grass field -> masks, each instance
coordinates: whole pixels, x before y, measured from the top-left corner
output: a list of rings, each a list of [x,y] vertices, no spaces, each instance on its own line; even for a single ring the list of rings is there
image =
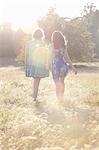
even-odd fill
[[[99,89],[99,63],[92,64],[85,64],[85,67],[82,66],[78,67],[78,75],[73,75],[72,73],[68,74],[68,75],[65,81],[65,97],[64,101],[57,102],[55,94],[55,87],[51,76],[41,81],[39,93],[39,103],[34,103],[31,96],[32,94],[32,79],[25,77],[23,68],[10,66],[11,67],[1,67],[0,70],[0,150],[99,150]]]

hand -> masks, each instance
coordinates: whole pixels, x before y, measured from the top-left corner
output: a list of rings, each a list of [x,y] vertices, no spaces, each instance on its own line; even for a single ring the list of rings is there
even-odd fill
[[[68,40],[66,40],[65,44],[67,47],[68,41]]]
[[[76,76],[77,72],[77,71],[75,67],[72,68]]]

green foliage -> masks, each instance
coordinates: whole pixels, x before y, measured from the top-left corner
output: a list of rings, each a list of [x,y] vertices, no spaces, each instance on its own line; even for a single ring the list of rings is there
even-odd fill
[[[16,30],[18,31],[13,31],[10,24],[9,23],[5,23],[1,26],[0,31],[0,57],[6,57],[17,58],[15,57],[19,58],[16,60],[23,62],[24,58],[24,50],[26,42],[30,37],[30,35],[26,34],[20,29]]]
[[[98,33],[99,29],[99,9],[98,11],[92,2],[91,4],[89,3],[84,7],[83,14],[83,18],[85,25],[86,23],[87,29],[92,35],[92,40],[95,44],[95,50],[94,50],[96,57],[97,55],[99,59],[99,44],[98,40],[99,36],[99,31]]]
[[[17,55],[16,59],[19,64],[24,64],[25,56],[25,47],[27,43],[27,42],[30,38],[31,36],[27,34],[23,34],[25,33],[21,31],[23,30],[19,30],[16,35],[17,43],[17,47],[16,45],[17,49]]]
[[[63,32],[63,33],[66,37],[68,41],[68,51],[70,55],[71,59],[75,60],[76,61],[87,61],[91,60],[96,56],[98,56],[99,58],[99,41],[98,43],[99,35],[99,10],[97,10],[93,3],[88,3],[84,8],[83,10],[82,17],[79,17],[72,19],[65,17],[60,17],[58,13],[57,14],[54,7],[51,7],[46,15],[40,18],[39,17],[38,23],[39,27],[41,27],[45,32],[45,37],[47,42],[49,43],[51,40],[51,36],[53,32],[53,31],[58,30]],[[15,32],[16,31],[13,31],[10,24],[6,23],[7,24],[3,24],[0,28],[0,56],[7,57],[16,57],[18,62],[24,63],[24,56],[25,46],[28,40],[31,39],[31,35],[26,34],[20,29]]]
[[[38,20],[38,24],[42,29],[43,27],[44,32],[45,30],[45,35],[48,40],[50,40],[51,35],[53,31],[58,29],[59,31],[61,28],[61,23],[60,19],[61,19],[57,13],[55,12],[55,8],[50,8],[49,11],[46,16],[43,17]]]
[[[77,18],[70,20],[68,19],[70,18],[63,18],[61,17],[56,13],[54,8],[51,8],[46,16],[45,16],[39,20],[38,21],[39,26],[44,29],[46,36],[47,39],[50,40],[51,40],[51,35],[54,30],[58,30],[62,31],[67,38],[68,40],[68,51],[72,59],[76,61],[83,61],[92,59],[92,58],[94,55],[94,49],[95,45],[92,40],[92,35],[87,29],[87,27],[85,23],[84,22],[83,18]]]
[[[93,52],[94,48],[94,43],[92,42],[92,38],[91,33],[87,31],[86,26],[85,27],[81,18],[76,18],[76,19],[69,21],[66,26],[65,32],[64,32],[67,37],[68,41],[69,41],[68,44],[68,51],[72,59],[73,58],[76,62],[76,60],[79,61],[83,61],[87,60],[87,61],[91,59],[93,57],[94,51]]]
[[[12,29],[11,30],[11,25],[9,23],[5,23],[1,26],[0,35],[0,56],[3,57],[8,57],[6,56],[11,57],[15,57],[15,46],[14,43],[15,45],[14,41],[15,43],[14,38],[14,33]]]

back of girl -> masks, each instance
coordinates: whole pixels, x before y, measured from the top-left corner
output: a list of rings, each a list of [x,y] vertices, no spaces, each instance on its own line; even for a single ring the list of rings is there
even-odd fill
[[[33,99],[36,100],[37,98],[39,85],[41,78],[44,78],[49,76],[49,50],[47,45],[44,40],[44,33],[41,29],[37,29],[34,33],[33,35],[33,39],[27,44],[26,51],[26,76],[28,77],[32,77],[34,78],[33,87]]]
[[[63,99],[65,86],[64,84],[64,80],[68,72],[69,68],[69,66],[72,68],[76,75],[77,72],[73,65],[72,64],[72,63],[68,55],[67,48],[67,40],[66,42],[65,38],[62,33],[58,31],[54,31],[52,35],[52,38],[51,38],[53,46],[53,52],[52,50],[53,55],[52,64],[52,74],[56,87],[56,94],[58,99]]]

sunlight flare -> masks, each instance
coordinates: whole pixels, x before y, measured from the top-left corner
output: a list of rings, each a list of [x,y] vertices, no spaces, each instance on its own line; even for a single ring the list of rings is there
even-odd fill
[[[0,17],[0,24],[1,24],[6,21],[10,22],[14,25],[12,26],[21,27],[31,26],[34,20],[37,20],[38,17],[42,17],[43,16],[47,13],[49,8],[53,6],[57,7],[56,8],[56,11],[62,16],[64,16],[72,18],[78,16],[76,15],[80,15],[83,8],[89,0],[83,0],[79,1],[79,0],[74,1],[70,0],[71,1],[63,0],[44,0],[41,1],[37,0],[36,1],[30,0],[7,0],[9,1],[4,0],[0,0],[0,12],[1,10]],[[90,2],[92,2],[99,8],[98,0],[90,0]]]

